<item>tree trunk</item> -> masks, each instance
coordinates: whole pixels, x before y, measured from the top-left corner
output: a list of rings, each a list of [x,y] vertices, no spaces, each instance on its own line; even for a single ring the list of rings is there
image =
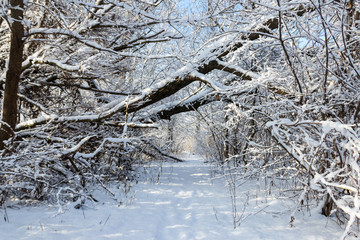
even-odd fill
[[[24,26],[22,21],[23,19],[23,12],[24,4],[23,0],[10,0],[11,10],[11,17],[12,21],[11,26],[11,38],[9,60],[8,68],[6,74],[5,87],[1,120],[2,120],[0,131],[0,149],[4,149],[4,142],[2,141],[9,139],[13,134],[13,129],[15,128],[17,121],[17,101],[18,87],[21,73],[23,56],[24,40]]]
[[[325,201],[322,208],[322,214],[328,217],[330,216],[331,212],[332,211],[334,206],[334,202],[330,195],[328,194],[327,193]]]

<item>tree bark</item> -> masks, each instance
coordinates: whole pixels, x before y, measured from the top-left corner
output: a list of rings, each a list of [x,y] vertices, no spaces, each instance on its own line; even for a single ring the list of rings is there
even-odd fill
[[[9,139],[13,134],[13,129],[15,128],[17,121],[17,113],[18,87],[22,70],[23,51],[24,45],[24,35],[23,14],[24,4],[23,0],[10,0],[11,10],[10,16],[12,21],[11,26],[11,37],[9,59],[8,68],[6,73],[5,86],[4,97],[3,101],[0,134],[0,149],[4,149],[4,142],[2,141]]]

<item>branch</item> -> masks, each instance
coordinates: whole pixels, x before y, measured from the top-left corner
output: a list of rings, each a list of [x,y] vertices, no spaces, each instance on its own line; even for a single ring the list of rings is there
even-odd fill
[[[26,96],[19,93],[18,92],[18,97],[24,101],[25,101],[35,106],[41,110],[43,112],[50,115],[51,114],[50,109],[49,111],[46,107],[39,103],[27,97]]]
[[[288,64],[295,79],[295,81],[299,89],[300,94],[300,104],[302,103],[303,99],[303,92],[301,84],[292,62],[289,54],[285,45],[285,43],[282,36],[282,13],[280,9],[278,14],[279,16],[279,40],[286,58],[286,60]],[[279,8],[281,7],[280,2],[280,0],[277,0]],[[326,34],[325,35],[326,37]]]
[[[94,135],[92,136],[88,136],[84,138],[76,145],[70,149],[66,150],[62,153],[61,158],[66,158],[70,156],[71,155],[73,155],[81,150],[81,148],[92,138],[96,136]]]
[[[159,107],[157,111],[150,114],[149,118],[153,121],[155,121],[159,119],[170,120],[171,116],[178,114],[197,110],[200,107],[204,105],[208,104],[217,100],[217,98],[215,94],[209,92],[209,94],[205,95],[203,95],[193,96],[190,101],[183,101],[177,102],[173,104],[169,103],[171,107],[167,106],[165,106],[169,104],[165,104],[163,107]]]
[[[215,57],[216,60],[212,60],[206,64],[197,68],[199,72],[204,74],[208,73],[218,66],[218,60],[222,61],[224,57],[233,52],[243,47],[243,41],[253,41],[258,39],[265,34],[266,35],[271,35],[275,34],[272,31],[279,28],[279,18],[270,18],[264,23],[258,27],[254,29],[247,34],[245,34],[240,37],[240,41],[231,43],[226,46],[224,51],[223,51]],[[301,3],[298,7],[293,9],[292,12],[296,13],[297,16],[302,16],[306,13],[314,9],[302,7]]]
[[[150,123],[132,122],[124,122],[110,121],[106,121],[101,124],[110,126],[119,127],[124,127],[125,125],[130,128],[158,128],[160,127],[156,124],[154,123]]]
[[[216,67],[216,69],[228,72],[233,74],[239,77],[244,80],[248,80],[250,81],[254,79],[252,78],[256,78],[260,77],[255,73],[249,70],[245,70],[237,66],[233,66],[223,61],[219,60],[217,60],[218,65],[214,67]]]
[[[150,146],[160,154],[166,157],[176,161],[179,162],[183,162],[185,161],[181,159],[167,153],[163,151],[157,146],[150,141],[148,140],[142,140],[144,143]],[[148,152],[147,154],[149,154]]]
[[[159,56],[155,55],[148,55],[136,54],[124,52],[118,52],[111,48],[105,47],[95,42],[89,40],[85,38],[78,33],[77,32],[66,29],[44,28],[39,28],[37,29],[33,29],[29,32],[27,36],[30,36],[38,34],[43,35],[53,34],[56,35],[62,35],[70,37],[77,40],[85,45],[98,50],[108,52],[125,57],[130,57],[146,59],[157,59],[170,58],[174,58],[177,56],[171,55],[163,55]]]
[[[162,30],[158,32],[148,36],[141,36],[135,39],[131,40],[124,44],[117,46],[113,47],[113,50],[118,51],[124,50],[125,49],[134,47],[138,45],[143,45],[141,44],[160,42],[169,41],[170,39],[171,38],[167,38],[153,39],[164,32],[166,30]]]
[[[34,64],[47,64],[69,72],[73,72],[78,71],[80,70],[80,66],[76,66],[65,64],[59,61],[53,59],[35,58],[28,58],[27,60],[22,63],[22,71],[23,71],[28,68]]]
[[[199,93],[191,97],[183,100],[179,102],[175,102],[172,104],[167,103],[157,108],[157,111],[149,114],[149,118],[153,121],[155,121],[159,119],[170,120],[171,116],[182,113],[186,112],[195,111],[200,107],[216,101],[228,102],[232,102],[231,97],[233,94],[226,91],[222,93],[220,92],[216,92],[211,90],[207,90]],[[236,96],[238,97],[245,94],[250,94],[256,92],[255,88],[251,90],[245,90],[240,92],[236,92]],[[141,119],[144,120],[146,119]]]
[[[51,86],[63,87],[61,86],[68,87],[75,87],[83,90],[87,90],[89,91],[103,93],[107,94],[124,96],[135,95],[139,95],[142,93],[140,92],[122,92],[107,90],[84,86],[83,84],[78,84],[60,83],[52,82],[53,81],[57,79],[56,75],[49,78],[50,80],[51,78],[51,83],[50,81],[46,80],[38,81],[36,81],[42,85]]]
[[[34,119],[29,120],[18,124],[15,129],[18,131],[29,128],[32,128],[36,126],[50,122],[56,123],[71,122],[100,122],[104,120],[109,118],[117,113],[125,113],[126,110],[129,113],[135,112],[146,107],[155,103],[167,97],[172,95],[181,89],[187,86],[191,83],[195,81],[199,81],[199,79],[195,77],[191,76],[187,76],[182,79],[179,76],[172,81],[164,81],[159,83],[153,87],[148,88],[142,91],[142,93],[138,96],[134,96],[127,98],[106,111],[99,114],[93,114],[73,116],[67,116],[63,117],[55,116],[51,116],[41,117]]]

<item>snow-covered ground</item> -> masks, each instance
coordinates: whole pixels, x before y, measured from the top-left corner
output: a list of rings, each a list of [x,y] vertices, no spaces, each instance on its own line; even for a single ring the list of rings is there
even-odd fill
[[[24,207],[19,209],[7,208],[7,216],[9,221],[0,221],[0,239],[10,240],[15,239],[49,239],[53,240],[74,239],[120,239],[133,240],[156,239],[160,240],[193,239],[227,239],[273,239],[322,240],[338,239],[343,231],[332,221],[315,212],[309,213],[297,213],[294,226],[290,228],[289,219],[290,213],[288,200],[281,201],[270,197],[264,198],[259,195],[256,200],[253,194],[257,194],[253,183],[245,184],[238,193],[240,197],[237,201],[238,212],[245,219],[237,229],[233,228],[231,199],[229,195],[229,190],[224,179],[220,178],[214,179],[209,170],[209,166],[200,159],[188,157],[187,161],[182,163],[167,163],[162,165],[162,173],[159,179],[155,175],[151,178],[134,186],[120,205],[103,196],[100,202],[82,209],[76,209],[71,206],[61,214],[57,214],[59,208],[51,207]],[[250,195],[249,201],[245,204],[248,195]],[[97,198],[102,197],[98,193]],[[4,209],[0,213],[4,215]]]

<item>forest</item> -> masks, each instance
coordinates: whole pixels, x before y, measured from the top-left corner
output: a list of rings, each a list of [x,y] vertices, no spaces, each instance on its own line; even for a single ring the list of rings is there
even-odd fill
[[[297,201],[296,209],[320,208],[323,215],[333,219],[344,228],[343,239],[357,234],[360,217],[360,92],[360,2],[355,0],[71,0],[0,0],[0,94],[1,98],[0,145],[0,206],[15,202],[21,204],[35,202],[64,203],[80,199],[80,205],[88,201],[98,201],[91,192],[95,185],[112,195],[109,185],[134,181],[137,167],[161,160],[183,162],[178,152],[189,151],[200,154],[215,164],[222,173],[231,179],[234,195],[240,182],[257,178],[268,179],[267,183],[282,192],[284,197]]]

